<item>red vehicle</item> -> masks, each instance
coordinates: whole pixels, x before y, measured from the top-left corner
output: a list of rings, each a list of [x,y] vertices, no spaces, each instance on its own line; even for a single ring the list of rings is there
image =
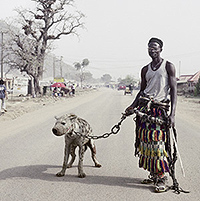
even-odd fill
[[[124,85],[119,85],[118,88],[118,90],[125,90],[126,88],[126,86]]]

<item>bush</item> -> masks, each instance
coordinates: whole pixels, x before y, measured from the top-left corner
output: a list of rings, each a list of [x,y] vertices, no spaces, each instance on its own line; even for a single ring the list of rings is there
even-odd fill
[[[200,79],[199,77],[197,84],[195,86],[194,94],[195,96],[199,96],[200,94]]]

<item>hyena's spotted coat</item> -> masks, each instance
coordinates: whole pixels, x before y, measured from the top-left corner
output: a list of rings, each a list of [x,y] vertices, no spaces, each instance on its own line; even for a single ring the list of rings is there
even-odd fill
[[[75,132],[81,133],[81,134],[86,136],[88,135],[92,135],[92,129],[87,121],[79,117],[78,117],[74,114],[67,114],[57,118],[56,116],[56,122],[53,128],[52,127],[52,131],[56,136],[60,136],[65,135],[65,150],[63,166],[61,171],[56,174],[56,176],[64,176],[66,169],[67,168],[71,167],[74,161],[76,156],[75,154],[75,150],[78,145],[79,149],[79,155],[78,172],[78,176],[82,178],[86,176],[86,175],[83,171],[83,161],[84,151],[86,150],[87,146],[90,148],[95,167],[102,167],[99,163],[96,158],[96,150],[95,145],[93,140],[78,136]],[[71,154],[71,160],[68,165],[69,154]]]

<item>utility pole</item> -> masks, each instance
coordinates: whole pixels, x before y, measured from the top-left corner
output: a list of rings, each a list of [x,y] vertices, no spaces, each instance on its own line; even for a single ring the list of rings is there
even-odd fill
[[[53,57],[53,81],[55,78],[55,57]]]
[[[1,32],[1,79],[3,79],[3,32]]]
[[[181,71],[181,61],[179,61],[179,79],[181,75],[181,73],[180,75]]]
[[[61,56],[60,59],[60,69],[61,79],[62,77],[62,60],[63,56]]]

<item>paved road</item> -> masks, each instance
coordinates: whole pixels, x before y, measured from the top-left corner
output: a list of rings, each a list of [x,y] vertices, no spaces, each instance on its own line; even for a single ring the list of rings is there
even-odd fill
[[[68,169],[65,176],[60,178],[54,176],[60,170],[63,159],[63,151],[64,141],[62,137],[56,137],[51,133],[51,129],[54,123],[54,115],[59,116],[68,112],[72,112],[87,120],[92,125],[95,135],[100,135],[111,130],[109,129],[120,120],[121,114],[124,110],[131,102],[133,98],[129,95],[124,96],[122,91],[117,91],[108,89],[68,100],[24,115],[15,120],[1,124],[0,145],[0,201],[62,201],[66,200],[71,201],[117,201],[142,200],[146,201],[161,200],[191,200],[200,200],[200,195],[199,188],[200,180],[199,176],[200,171],[199,165],[200,161],[199,148],[200,140],[198,127],[190,128],[190,124],[182,119],[181,111],[177,111],[177,129],[179,132],[179,147],[182,157],[186,174],[186,179],[182,176],[179,163],[177,163],[177,176],[182,188],[191,190],[190,194],[175,195],[172,191],[162,194],[154,194],[152,186],[140,184],[141,179],[146,178],[147,172],[137,167],[138,160],[133,156],[134,128],[132,117],[127,118],[124,122],[118,135],[113,135],[106,139],[101,139],[96,141],[97,149],[97,157],[102,166],[101,168],[95,168],[91,159],[89,151],[86,152],[84,162],[84,169],[87,176],[83,179],[77,177],[77,159],[75,162],[75,167]]]

